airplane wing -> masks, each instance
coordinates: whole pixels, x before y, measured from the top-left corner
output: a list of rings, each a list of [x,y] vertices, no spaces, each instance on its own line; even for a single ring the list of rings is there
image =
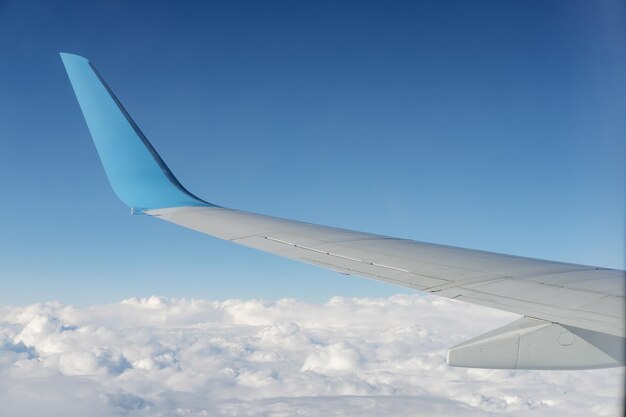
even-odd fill
[[[458,300],[520,314],[520,319],[450,349],[447,362],[453,366],[506,369],[589,369],[624,365],[626,332],[625,271],[500,254],[421,242],[294,221],[221,207],[207,202],[193,195],[179,183],[90,62],[78,55],[60,54],[108,178],[116,194],[136,213],[142,213],[229,241],[346,274],[366,277]]]

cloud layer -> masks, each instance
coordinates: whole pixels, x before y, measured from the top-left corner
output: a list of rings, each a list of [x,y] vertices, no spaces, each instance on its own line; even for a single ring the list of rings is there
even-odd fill
[[[151,297],[83,308],[52,302],[17,308],[0,308],[0,416],[245,416],[400,416],[404,415],[521,416],[616,416],[622,413],[624,368],[586,371],[502,371],[449,368],[445,362],[446,349],[469,338],[514,320],[514,315],[431,296],[399,295],[388,298],[333,298],[324,304],[310,304],[287,298],[276,302],[231,300],[213,301]]]

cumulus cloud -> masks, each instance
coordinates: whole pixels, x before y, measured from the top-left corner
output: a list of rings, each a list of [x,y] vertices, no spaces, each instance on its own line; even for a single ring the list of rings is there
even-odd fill
[[[441,298],[419,295],[399,295],[387,298],[333,298],[323,304],[311,304],[288,298],[279,301],[245,300],[213,301],[156,297],[128,299],[116,304],[80,308],[55,302],[0,309],[0,417],[11,416],[280,416],[287,415],[310,416],[400,416],[404,415],[521,416],[613,416],[621,414],[624,368],[588,371],[506,371],[451,368],[445,364],[446,349],[471,337],[515,320],[514,315]]]

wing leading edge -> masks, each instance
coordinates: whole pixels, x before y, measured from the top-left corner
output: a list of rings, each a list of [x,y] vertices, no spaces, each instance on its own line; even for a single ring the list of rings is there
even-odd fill
[[[288,258],[344,273],[371,278],[463,301],[495,308],[523,315],[522,319],[469,341],[450,350],[448,360],[451,365],[460,366],[511,369],[586,369],[624,365],[625,317],[625,271],[520,257],[426,243],[294,221],[219,207],[195,197],[179,183],[88,60],[74,55],[62,54],[62,58],[110,183],[119,197],[134,210],[213,236]]]

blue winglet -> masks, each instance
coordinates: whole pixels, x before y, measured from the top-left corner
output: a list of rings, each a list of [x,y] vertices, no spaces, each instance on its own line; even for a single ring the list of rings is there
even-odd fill
[[[185,189],[172,173],[90,62],[81,56],[61,52],[61,57],[111,186],[119,198],[136,212],[159,208],[187,206],[215,206],[198,198]]]

